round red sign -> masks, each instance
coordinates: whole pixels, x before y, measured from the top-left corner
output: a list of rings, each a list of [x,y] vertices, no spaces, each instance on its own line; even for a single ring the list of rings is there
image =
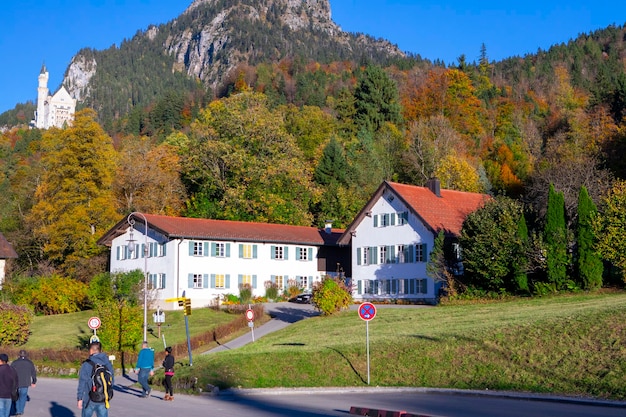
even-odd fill
[[[373,319],[376,315],[376,308],[373,304],[368,302],[365,302],[360,305],[358,309],[358,313],[360,318],[366,321],[369,321]]]
[[[251,309],[247,309],[245,313],[246,318],[249,322],[250,321],[254,320],[254,311]]]
[[[101,322],[99,318],[97,317],[91,317],[88,321],[88,325],[90,329],[94,330],[99,328],[101,324]]]

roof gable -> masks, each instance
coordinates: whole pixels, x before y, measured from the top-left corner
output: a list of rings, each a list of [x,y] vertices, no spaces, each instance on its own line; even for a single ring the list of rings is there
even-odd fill
[[[385,181],[381,185],[345,232],[339,240],[339,244],[348,244],[352,233],[375,204],[383,195],[386,190],[390,191],[403,201],[406,206],[421,220],[425,226],[435,234],[442,230],[447,234],[459,236],[463,223],[467,215],[481,207],[491,196],[484,194],[441,189],[439,198],[430,188]]]
[[[176,217],[160,215],[145,214],[149,229],[153,229],[169,238],[209,240],[272,243],[320,245],[336,245],[338,239],[342,234],[344,230],[332,229],[329,234],[325,230],[312,227],[237,221]],[[109,246],[114,238],[123,233],[128,227],[127,219],[123,219],[100,239],[97,243]],[[142,216],[133,216],[134,220],[143,223]]]

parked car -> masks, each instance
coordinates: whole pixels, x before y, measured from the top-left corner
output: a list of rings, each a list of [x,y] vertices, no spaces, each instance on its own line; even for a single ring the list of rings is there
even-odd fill
[[[292,302],[304,304],[309,304],[311,303],[312,295],[311,293],[304,293],[290,299],[289,301]]]

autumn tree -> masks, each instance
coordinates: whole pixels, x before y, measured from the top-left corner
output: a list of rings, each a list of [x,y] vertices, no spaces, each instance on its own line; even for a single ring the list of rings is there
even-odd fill
[[[466,159],[455,155],[451,154],[444,157],[438,165],[434,172],[435,176],[440,179],[442,187],[461,191],[474,192],[482,192],[483,188],[477,171]]]
[[[615,183],[608,194],[603,200],[600,212],[592,219],[593,230],[597,238],[595,249],[605,259],[620,269],[625,283],[626,281],[626,245],[626,181],[620,180]]]
[[[589,290],[594,290],[602,287],[603,264],[601,258],[595,253],[594,248],[595,238],[591,224],[592,218],[597,214],[597,209],[584,186],[582,186],[579,193],[576,238],[577,247],[576,268],[579,280],[583,288]]]
[[[137,138],[129,137],[125,142],[118,155],[117,169],[113,185],[113,189],[120,211],[127,213],[135,211],[158,214],[173,215],[178,215],[182,209],[186,197],[185,190],[180,178],[180,168],[179,157],[174,146],[165,143],[155,147],[147,138]]]
[[[200,119],[193,125],[187,148],[182,150],[184,176],[192,193],[188,208],[188,214],[193,216],[234,220],[310,225],[313,221],[309,208],[313,195],[311,179],[313,169],[305,164],[303,155],[294,138],[286,131],[283,116],[278,110],[270,110],[267,105],[267,99],[262,93],[243,92],[212,103],[202,113]]]
[[[28,218],[35,226],[34,232],[41,241],[44,255],[52,262],[63,267],[70,274],[75,274],[79,265],[104,251],[95,241],[117,220],[112,189],[113,176],[115,171],[115,153],[110,138],[95,120],[96,115],[93,110],[87,109],[76,113],[73,125],[65,130],[51,129],[44,134],[42,146],[44,153],[42,162],[45,167],[45,172],[35,194],[35,204]]]

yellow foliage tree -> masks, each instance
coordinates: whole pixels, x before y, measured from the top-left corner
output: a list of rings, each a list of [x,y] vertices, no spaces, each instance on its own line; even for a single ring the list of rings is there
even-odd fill
[[[470,192],[483,192],[483,187],[481,184],[477,170],[465,159],[452,154],[444,157],[438,166],[435,171],[435,176],[440,179],[441,185],[444,188]]]

